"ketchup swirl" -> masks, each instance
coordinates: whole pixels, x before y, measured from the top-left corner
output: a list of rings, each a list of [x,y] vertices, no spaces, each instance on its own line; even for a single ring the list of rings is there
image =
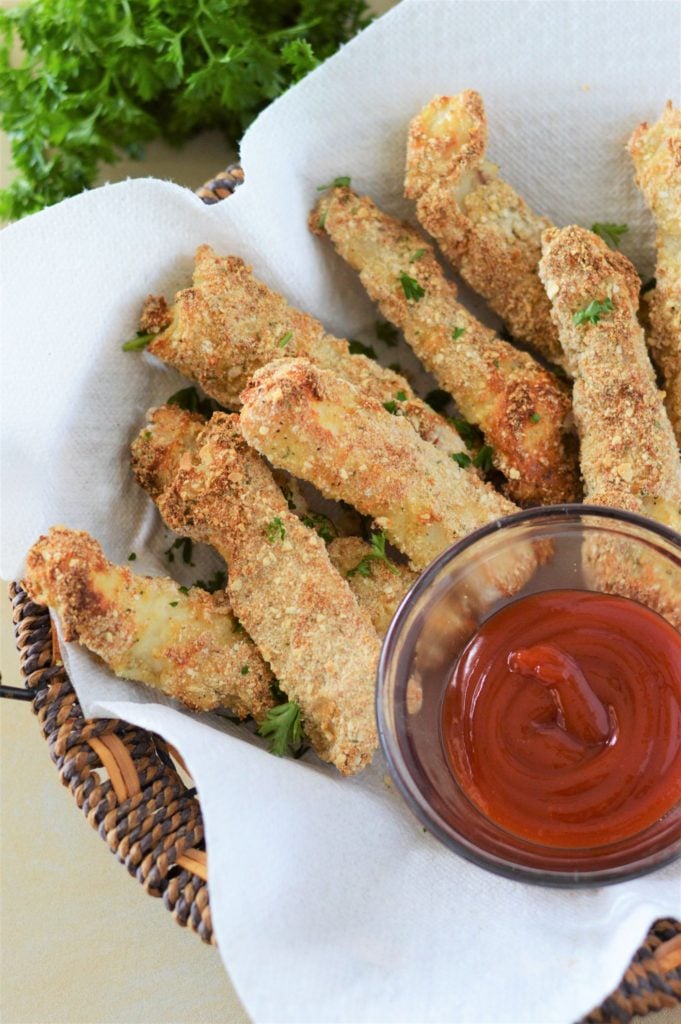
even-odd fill
[[[643,831],[681,800],[681,635],[660,616],[632,600],[598,593],[564,590],[535,594],[508,605],[485,622],[460,655],[445,694],[442,712],[443,741],[450,764],[463,791],[487,816],[512,833],[543,844],[568,848],[585,848],[612,843]]]

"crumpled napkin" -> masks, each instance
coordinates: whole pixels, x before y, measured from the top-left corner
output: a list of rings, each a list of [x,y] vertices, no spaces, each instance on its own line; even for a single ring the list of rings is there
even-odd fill
[[[203,242],[244,257],[261,277],[341,336],[364,336],[376,317],[357,280],[305,226],[318,186],[342,174],[393,213],[410,214],[401,192],[408,119],[435,93],[478,88],[486,100],[490,124],[490,156],[533,206],[559,223],[628,222],[623,246],[645,276],[652,270],[651,228],[622,146],[638,121],[656,117],[679,83],[679,6],[661,2],[403,2],[262,114],[241,146],[247,183],[227,202],[208,208],[185,189],[155,180],[136,180],[87,192],[9,228],[2,235],[2,576],[19,578],[26,549],[52,524],[89,530],[120,563],[135,551],[137,572],[172,572],[186,584],[206,570],[168,562],[163,553],[173,539],[129,474],[128,448],[148,409],[182,386],[179,376],[145,355],[121,352],[121,342],[134,334],[141,305],[148,292],[174,294],[190,277],[194,247]],[[537,888],[499,878],[457,858],[421,829],[388,781],[381,755],[361,777],[345,780],[320,764],[274,759],[246,731],[214,717],[185,712],[142,687],[113,679],[86,651],[68,644],[66,662],[86,714],[120,717],[162,734],[183,753],[197,784],[206,827],[213,920],[222,956],[243,1002],[256,1022],[567,1022],[584,1014],[613,988],[655,916],[681,914],[679,865],[616,887],[570,892]]]

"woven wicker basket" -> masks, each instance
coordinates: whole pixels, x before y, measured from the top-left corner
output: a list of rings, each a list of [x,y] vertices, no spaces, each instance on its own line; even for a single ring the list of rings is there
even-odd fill
[[[213,943],[202,816],[195,790],[182,779],[188,777],[180,756],[162,738],[118,720],[86,720],[62,664],[47,608],[32,603],[18,582],[10,586],[15,633],[26,690],[2,687],[2,696],[31,700],[62,782],[69,789],[88,820],[119,859],[152,896],[161,897],[177,922],[194,929],[205,943]],[[661,919],[654,924],[614,993],[583,1019],[589,1022],[627,1022],[633,1016],[681,1004],[681,922]],[[240,166],[234,164],[196,192],[205,203],[215,203],[228,196],[244,180]]]

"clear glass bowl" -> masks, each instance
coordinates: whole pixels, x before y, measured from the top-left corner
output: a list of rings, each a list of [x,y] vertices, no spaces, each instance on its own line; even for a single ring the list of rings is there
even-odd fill
[[[563,886],[595,885],[619,881],[649,872],[681,856],[681,778],[678,803],[658,821],[635,836],[607,845],[584,849],[551,848],[514,835],[487,818],[461,791],[446,756],[441,731],[441,711],[444,692],[458,655],[485,620],[512,601],[547,590],[568,589],[598,591],[634,599],[660,613],[681,632],[681,535],[657,523],[623,511],[584,505],[567,505],[532,509],[488,525],[443,553],[422,575],[399,608],[384,642],[378,673],[377,710],[380,741],[392,775],[405,800],[424,826],[454,852],[496,873],[534,883]],[[513,567],[520,567],[520,575],[514,579]]]

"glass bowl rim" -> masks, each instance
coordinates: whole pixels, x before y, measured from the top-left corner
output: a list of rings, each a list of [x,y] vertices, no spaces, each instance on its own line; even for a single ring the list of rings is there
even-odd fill
[[[375,704],[379,742],[391,776],[411,813],[451,852],[490,872],[521,882],[564,888],[588,887],[619,883],[659,869],[681,858],[681,847],[671,850],[668,855],[662,850],[658,859],[648,866],[635,858],[630,864],[585,871],[569,871],[539,868],[515,863],[479,849],[473,843],[468,847],[443,831],[435,818],[430,816],[427,802],[425,808],[417,803],[405,782],[395,761],[393,750],[395,746],[383,709],[385,684],[389,663],[409,612],[416,598],[424,592],[443,569],[476,543],[505,529],[538,520],[590,516],[607,521],[623,522],[635,526],[672,544],[681,553],[681,533],[649,517],[622,509],[585,503],[564,503],[521,510],[508,516],[499,518],[472,532],[445,550],[427,566],[399,604],[382,644],[378,665]]]

